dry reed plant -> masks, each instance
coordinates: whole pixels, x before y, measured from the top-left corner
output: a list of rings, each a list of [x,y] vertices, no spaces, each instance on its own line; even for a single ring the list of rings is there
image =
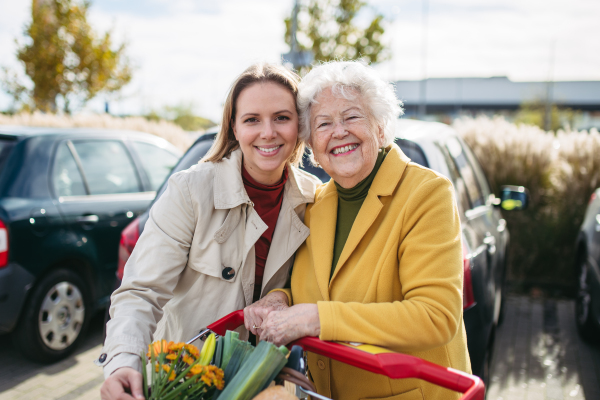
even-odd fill
[[[48,127],[79,127],[102,128],[120,130],[131,130],[149,133],[165,139],[184,152],[190,147],[193,141],[185,131],[180,127],[170,122],[164,121],[150,121],[142,117],[116,117],[105,114],[92,114],[86,115],[64,116],[35,112],[31,114],[27,113],[22,113],[10,116],[0,114],[0,125],[14,125]]]
[[[574,260],[574,246],[579,227],[582,221],[589,198],[596,187],[600,185],[600,134],[596,131],[546,132],[535,126],[513,124],[500,117],[479,117],[475,119],[467,118],[455,120],[454,127],[471,147],[480,161],[494,191],[498,196],[501,185],[522,185],[529,189],[531,200],[528,210],[521,212],[502,212],[511,232],[511,253],[509,257],[509,279],[525,288],[531,285],[547,285],[569,291],[573,290],[575,281]]]

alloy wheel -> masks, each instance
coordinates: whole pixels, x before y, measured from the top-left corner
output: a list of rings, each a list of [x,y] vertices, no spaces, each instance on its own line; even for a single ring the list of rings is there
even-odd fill
[[[49,348],[53,350],[62,350],[68,347],[78,338],[85,319],[85,309],[83,297],[78,287],[68,281],[64,281],[56,284],[48,291],[43,300],[40,308],[38,320],[39,332],[44,344]]]

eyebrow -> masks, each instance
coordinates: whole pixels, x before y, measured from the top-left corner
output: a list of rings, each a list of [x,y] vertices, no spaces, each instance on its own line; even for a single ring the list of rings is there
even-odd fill
[[[258,113],[246,113],[242,115],[241,114],[240,118],[244,118],[248,116],[256,116],[261,115]],[[275,112],[272,114],[290,113],[290,114],[292,113],[291,111],[287,109],[283,109]]]
[[[342,114],[349,112],[347,111],[356,110],[362,112],[362,110],[360,107],[356,106],[353,106],[346,109],[343,111],[342,110]],[[316,115],[312,120],[313,122],[317,120],[317,118],[321,117],[324,118],[328,118],[331,116],[327,115],[319,114],[320,115]]]

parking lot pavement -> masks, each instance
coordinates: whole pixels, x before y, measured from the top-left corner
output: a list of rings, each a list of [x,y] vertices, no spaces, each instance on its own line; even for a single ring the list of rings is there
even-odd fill
[[[600,345],[588,345],[579,338],[575,324],[575,306],[573,301],[531,299],[527,297],[513,297],[507,298],[505,322],[498,328],[492,359],[491,378],[487,400],[556,400],[563,399],[584,400],[600,400]]]
[[[600,346],[592,346],[581,341],[576,332],[573,301],[537,300],[526,297],[512,296],[507,299],[506,321],[498,328],[492,361],[491,383],[488,389],[488,400],[600,400]],[[93,361],[100,353],[103,331],[103,315],[98,315],[92,321],[85,340],[77,353],[63,361],[50,366],[33,363],[26,360],[13,348],[7,336],[0,336],[0,400],[16,399],[65,400],[94,400],[100,398],[99,389],[103,381],[101,368],[94,366]]]
[[[41,365],[24,359],[13,347],[9,335],[0,336],[0,400],[18,399],[55,400],[100,400],[100,387],[104,380],[102,370],[93,364],[93,360],[99,356],[103,337],[103,315],[100,313],[92,319],[84,341],[74,355],[60,362],[50,365]]]

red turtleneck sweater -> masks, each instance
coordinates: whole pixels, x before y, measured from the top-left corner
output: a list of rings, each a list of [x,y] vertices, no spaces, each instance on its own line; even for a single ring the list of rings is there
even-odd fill
[[[279,182],[272,186],[263,185],[255,181],[246,170],[242,167],[242,176],[245,189],[254,205],[255,209],[263,221],[268,227],[256,243],[255,248],[256,259],[254,293],[253,302],[256,302],[260,297],[265,266],[276,224],[281,207],[283,198],[284,187],[288,177],[288,171],[285,167],[282,178]]]

